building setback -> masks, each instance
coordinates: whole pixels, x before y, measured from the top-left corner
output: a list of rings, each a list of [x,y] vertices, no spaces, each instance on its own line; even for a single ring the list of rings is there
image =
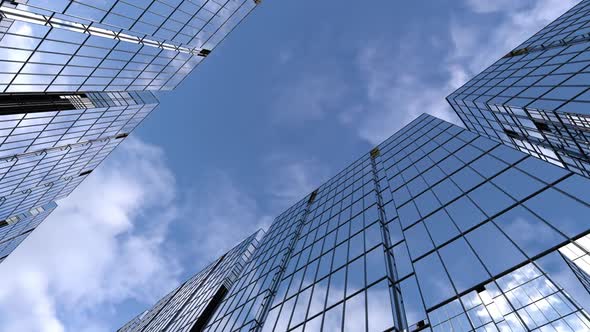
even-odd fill
[[[590,1],[584,0],[500,59],[450,95],[447,99],[467,128],[515,147],[522,151],[569,169],[590,178]]]
[[[590,294],[586,277],[589,263],[587,236],[590,230],[590,180],[577,174],[431,116],[423,114],[277,217],[266,233],[213,314],[191,318],[208,322],[190,331],[572,331],[590,331]]]
[[[160,0],[148,1],[114,0],[110,1],[70,0],[0,0],[0,235],[9,234],[19,241],[0,240],[0,262],[19,243],[33,230],[26,225],[38,225],[48,213],[40,213],[30,224],[26,216],[40,210],[51,212],[55,207],[55,201],[67,196],[157,107],[158,101],[151,91],[172,90],[257,6],[254,0],[205,1],[197,3],[191,0],[167,1]]]

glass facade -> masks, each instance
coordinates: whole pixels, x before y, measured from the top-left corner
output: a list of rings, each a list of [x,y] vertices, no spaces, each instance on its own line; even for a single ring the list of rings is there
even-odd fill
[[[128,1],[122,0],[103,1],[87,0],[20,0],[0,2],[0,12],[2,19],[0,23],[0,92],[120,91],[135,90],[171,90],[181,82],[256,6],[255,0],[202,1],[186,0]]]
[[[26,113],[16,113],[28,109],[20,105],[20,96],[0,96],[0,110],[5,109],[0,115],[0,221],[68,195],[157,105],[157,101],[150,92],[106,93],[52,96],[51,100],[57,100],[63,110],[57,111],[47,111],[43,108],[56,109],[55,103],[48,103],[47,98],[38,103],[40,109],[32,109]],[[30,95],[22,96],[28,106],[32,105]]]
[[[57,206],[53,201],[44,205],[19,214],[0,222],[0,263],[46,218]]]
[[[151,91],[174,89],[255,7],[258,1],[250,0],[205,1],[185,0],[112,0],[106,1],[84,0],[0,0],[0,225],[36,209],[40,209],[69,194],[105,159],[159,103]]]
[[[515,147],[534,156],[567,168],[579,174],[590,176],[590,39],[590,1],[584,0],[547,26],[450,95],[447,99],[464,123],[467,128]]]
[[[200,331],[217,308],[222,298],[232,286],[257,247],[264,231],[258,231],[213,262],[200,272],[169,293],[159,301],[150,309],[141,314],[122,327],[118,332],[141,332],[156,331],[160,332],[169,331],[178,332],[182,331],[189,332]]]
[[[424,114],[356,161],[276,218],[238,277],[202,331],[545,331],[590,331],[590,294],[581,273],[587,268],[590,201],[590,180],[577,174],[431,116]]]

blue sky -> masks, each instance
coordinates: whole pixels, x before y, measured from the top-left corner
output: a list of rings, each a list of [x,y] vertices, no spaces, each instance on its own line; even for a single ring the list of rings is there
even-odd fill
[[[326,0],[270,1],[265,2],[174,91],[161,95],[161,106],[143,124],[76,192],[60,203],[60,207],[0,267],[4,285],[0,290],[1,331],[112,331],[155,302],[161,296],[250,233],[269,224],[273,217],[366,151],[424,111],[452,121],[457,121],[443,98],[477,72],[573,5],[577,1],[547,0],[377,1],[366,2]]]

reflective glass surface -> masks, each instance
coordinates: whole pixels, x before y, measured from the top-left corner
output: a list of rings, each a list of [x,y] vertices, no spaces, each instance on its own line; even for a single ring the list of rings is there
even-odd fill
[[[422,115],[277,217],[207,325],[205,331],[585,331],[590,328],[587,310],[590,306],[588,255],[590,222],[587,218],[590,205],[584,194],[590,183],[588,179],[428,115]],[[568,211],[556,213],[565,205]]]
[[[71,103],[71,109],[58,111],[38,111],[26,113],[0,115],[0,126],[5,129],[0,131],[0,189],[0,220],[29,210],[66,196],[144,119],[157,105],[155,97],[149,92],[126,92],[122,93],[86,93],[82,99],[75,95],[60,95],[59,98],[66,99],[76,97],[80,102]],[[0,109],[8,104],[0,104]]]
[[[3,2],[0,7],[3,18],[0,37],[0,92],[115,91],[142,90],[172,90],[257,6],[254,0],[204,1],[163,1],[131,1],[127,0],[107,1],[65,0],[22,0],[11,3]]]
[[[132,320],[120,329],[119,332],[160,331],[176,331],[192,332],[195,324],[201,316],[205,315],[212,302],[219,301],[214,297],[220,288],[226,289],[231,287],[258,245],[263,231],[259,231],[246,239],[222,256],[213,262],[197,274],[169,293],[151,308]]]
[[[57,206],[54,202],[50,202],[42,206],[38,207],[17,215],[15,215],[0,224],[0,263],[28,236],[39,224],[41,224],[47,217]]]
[[[588,35],[590,20],[590,1],[583,0],[574,7],[454,92],[447,99],[468,128],[484,135],[515,147],[534,156],[590,177],[590,39]]]

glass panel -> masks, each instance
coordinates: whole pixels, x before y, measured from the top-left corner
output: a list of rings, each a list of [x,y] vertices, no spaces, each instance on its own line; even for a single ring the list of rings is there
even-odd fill
[[[486,216],[479,210],[467,196],[463,196],[458,200],[452,203],[445,208],[453,220],[459,228],[463,231],[465,231],[474,226],[485,220]]]
[[[521,206],[516,207],[501,215],[494,219],[499,228],[506,233],[509,238],[513,241],[524,251],[527,256],[532,257],[566,240],[565,238],[544,222],[538,218],[529,211]]]
[[[367,290],[367,309],[369,327],[368,325],[368,331],[373,332],[373,331],[378,332],[386,330],[393,326],[393,313],[391,301],[389,294],[389,288],[386,281],[383,281]]]
[[[588,230],[587,216],[590,216],[590,207],[589,207],[558,191],[552,188],[549,188],[525,202],[524,205],[529,208],[543,219],[568,236],[572,237]],[[559,209],[554,208],[558,205]]]
[[[432,253],[415,263],[415,268],[418,281],[424,298],[425,304],[428,307],[435,305],[444,300],[453,296],[454,292],[453,288],[441,262],[436,253]]]
[[[471,249],[463,238],[459,238],[439,250],[443,261],[446,268],[451,277],[451,278],[459,293],[482,282],[490,277]]]
[[[425,219],[425,223],[432,238],[435,244],[438,246],[442,244],[459,234],[459,231],[444,209],[438,211],[432,215]]]
[[[526,260],[526,258],[508,238],[502,234],[496,226],[492,223],[488,222],[465,236],[479,257],[483,262],[489,271],[493,274],[498,274]]]

